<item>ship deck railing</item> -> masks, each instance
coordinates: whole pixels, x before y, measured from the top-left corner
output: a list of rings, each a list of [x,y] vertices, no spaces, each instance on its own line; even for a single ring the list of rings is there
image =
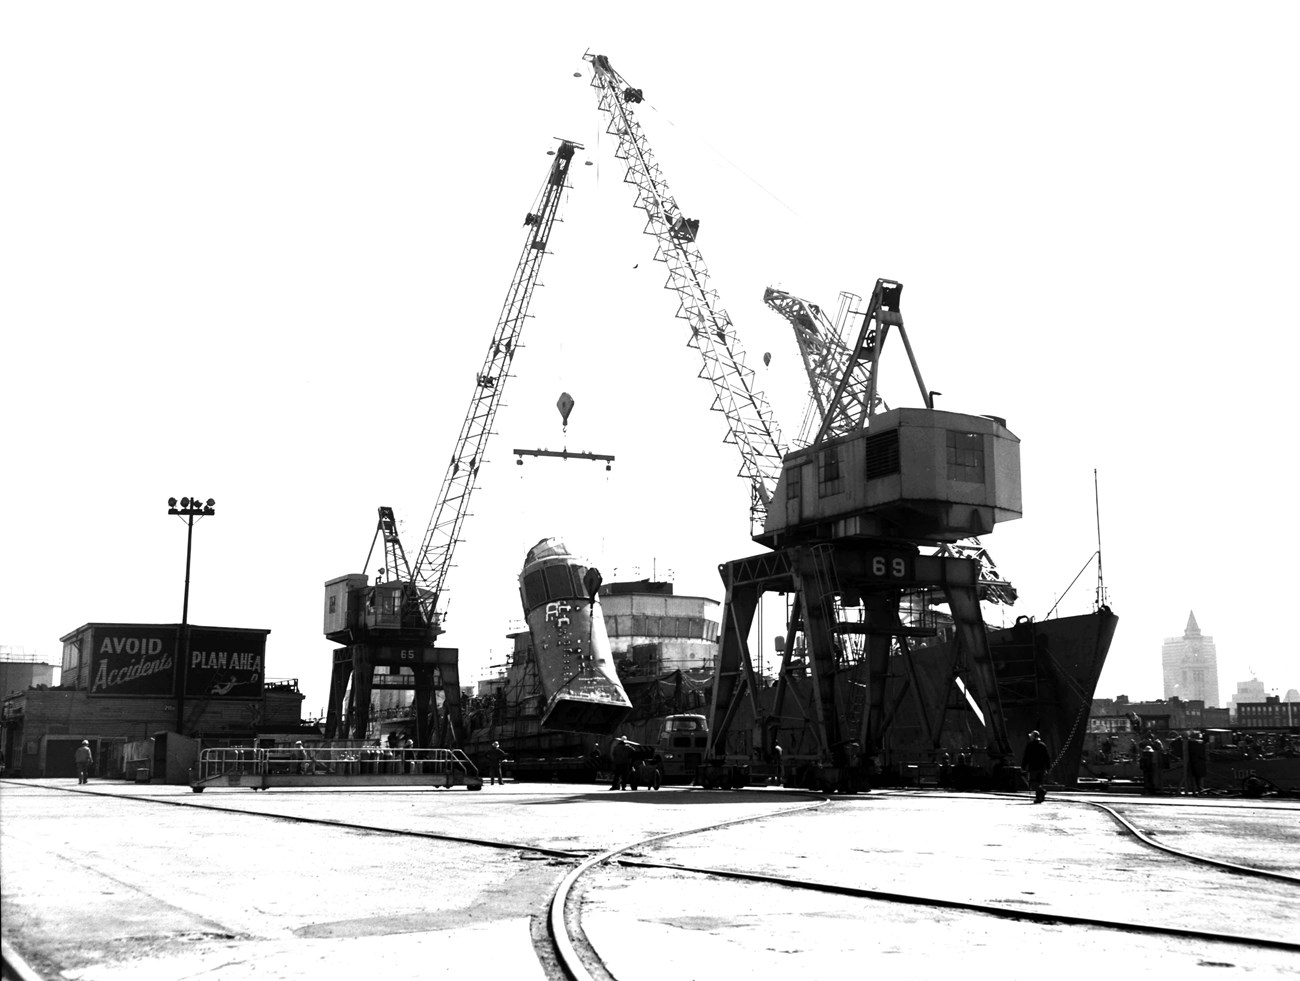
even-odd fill
[[[371,787],[424,786],[445,788],[459,786],[474,790],[481,789],[483,781],[472,761],[459,749],[440,748],[384,749],[373,747],[335,747],[312,745],[304,746],[261,748],[226,747],[203,750],[190,782],[192,790],[199,792],[210,786],[245,787],[261,790],[277,787],[349,787],[359,789]]]

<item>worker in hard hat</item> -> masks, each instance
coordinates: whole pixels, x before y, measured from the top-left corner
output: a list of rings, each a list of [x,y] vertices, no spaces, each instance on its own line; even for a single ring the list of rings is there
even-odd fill
[[[75,752],[74,757],[78,773],[78,784],[88,784],[90,772],[94,764],[94,757],[88,740],[83,740]]]

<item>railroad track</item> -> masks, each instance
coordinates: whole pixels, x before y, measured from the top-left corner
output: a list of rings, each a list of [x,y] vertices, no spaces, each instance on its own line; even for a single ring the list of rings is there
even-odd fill
[[[774,820],[794,813],[796,809],[649,838],[590,856],[564,878],[553,897],[548,921],[557,957],[571,981],[617,981],[600,952],[582,930],[580,901],[576,897],[579,880],[605,864],[614,863],[624,868],[657,870],[721,880],[763,884],[797,892],[814,892],[915,907],[955,911],[1024,922],[1123,932],[1217,944],[1241,945],[1281,951],[1300,953],[1300,938],[1294,941],[1217,931],[1049,912],[1038,910],[855,887],[818,880],[770,874],[735,868],[708,867],[627,856],[688,836],[717,830],[730,824]],[[1103,809],[1124,831],[1146,846],[1194,863],[1237,875],[1254,876],[1300,886],[1299,877],[1193,854],[1155,841],[1111,807],[1092,801],[1071,799],[1070,803]],[[831,801],[826,799],[807,806],[811,808]],[[1294,813],[1295,808],[1276,808]]]
[[[776,822],[815,810],[871,804],[893,796],[935,798],[939,795],[882,792],[850,799],[817,795],[790,795],[810,798],[757,814],[646,837],[605,849],[554,849],[531,842],[502,840],[391,827],[255,808],[224,806],[218,801],[115,794],[96,787],[95,794],[155,806],[190,807],[259,819],[269,819],[430,841],[443,841],[544,856],[572,866],[561,877],[543,910],[534,916],[533,945],[546,973],[579,981],[617,981],[608,964],[610,951],[602,951],[583,928],[584,889],[599,890],[598,877],[613,870],[634,877],[661,874],[774,889],[793,895],[824,894],[870,905],[884,902],[893,906],[1086,930],[1113,931],[1216,945],[1239,945],[1300,954],[1300,934],[1295,941],[1240,933],[1051,912],[1039,909],[866,888],[739,867],[711,867],[656,858],[653,853],[682,840],[739,825]],[[1226,861],[1173,848],[1155,840],[1111,805],[1089,800],[1054,798],[1055,802],[1101,809],[1131,838],[1180,862],[1206,867],[1237,876],[1253,876],[1300,888],[1300,877]],[[52,793],[80,793],[76,788],[48,788]],[[1148,806],[1145,799],[1119,805]],[[1264,803],[1251,809],[1272,810]],[[1295,814],[1295,808],[1275,808]]]

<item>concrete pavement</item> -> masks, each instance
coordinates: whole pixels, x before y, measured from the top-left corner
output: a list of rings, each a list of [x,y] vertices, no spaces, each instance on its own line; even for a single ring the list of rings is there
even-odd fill
[[[1039,807],[1022,798],[883,792],[838,799],[809,812],[809,796],[776,790],[613,792],[594,786],[517,784],[471,791],[208,790],[68,780],[0,782],[0,901],[5,937],[44,977],[90,981],[197,976],[293,979],[408,970],[432,977],[543,978],[549,974],[533,950],[552,890],[578,859],[431,837],[437,835],[589,853],[663,834],[751,816],[766,818],[637,850],[648,860],[770,873],[865,888],[1129,922],[1187,925],[1300,942],[1300,886],[1230,875],[1143,847],[1098,809],[1055,797]],[[584,930],[621,980],[700,977],[719,964],[760,977],[818,976],[877,963],[897,976],[931,977],[937,967],[998,969],[1002,977],[1036,976],[1043,957],[1061,974],[1088,952],[1127,977],[1167,975],[1173,965],[1204,972],[1221,963],[1277,975],[1300,975],[1300,954],[1019,920],[728,881],[668,870],[606,866],[579,882]],[[1292,868],[1300,861],[1300,810],[1218,801],[1183,806],[1110,799],[1148,832],[1240,863]]]

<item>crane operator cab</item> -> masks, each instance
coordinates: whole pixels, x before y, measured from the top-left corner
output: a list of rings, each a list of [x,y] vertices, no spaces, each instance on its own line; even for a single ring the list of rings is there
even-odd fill
[[[787,454],[762,533],[755,540],[773,549],[794,544],[852,538],[892,539],[936,545],[990,533],[995,523],[1022,516],[1019,441],[1000,418],[923,408],[898,408],[871,416],[870,426]]]

